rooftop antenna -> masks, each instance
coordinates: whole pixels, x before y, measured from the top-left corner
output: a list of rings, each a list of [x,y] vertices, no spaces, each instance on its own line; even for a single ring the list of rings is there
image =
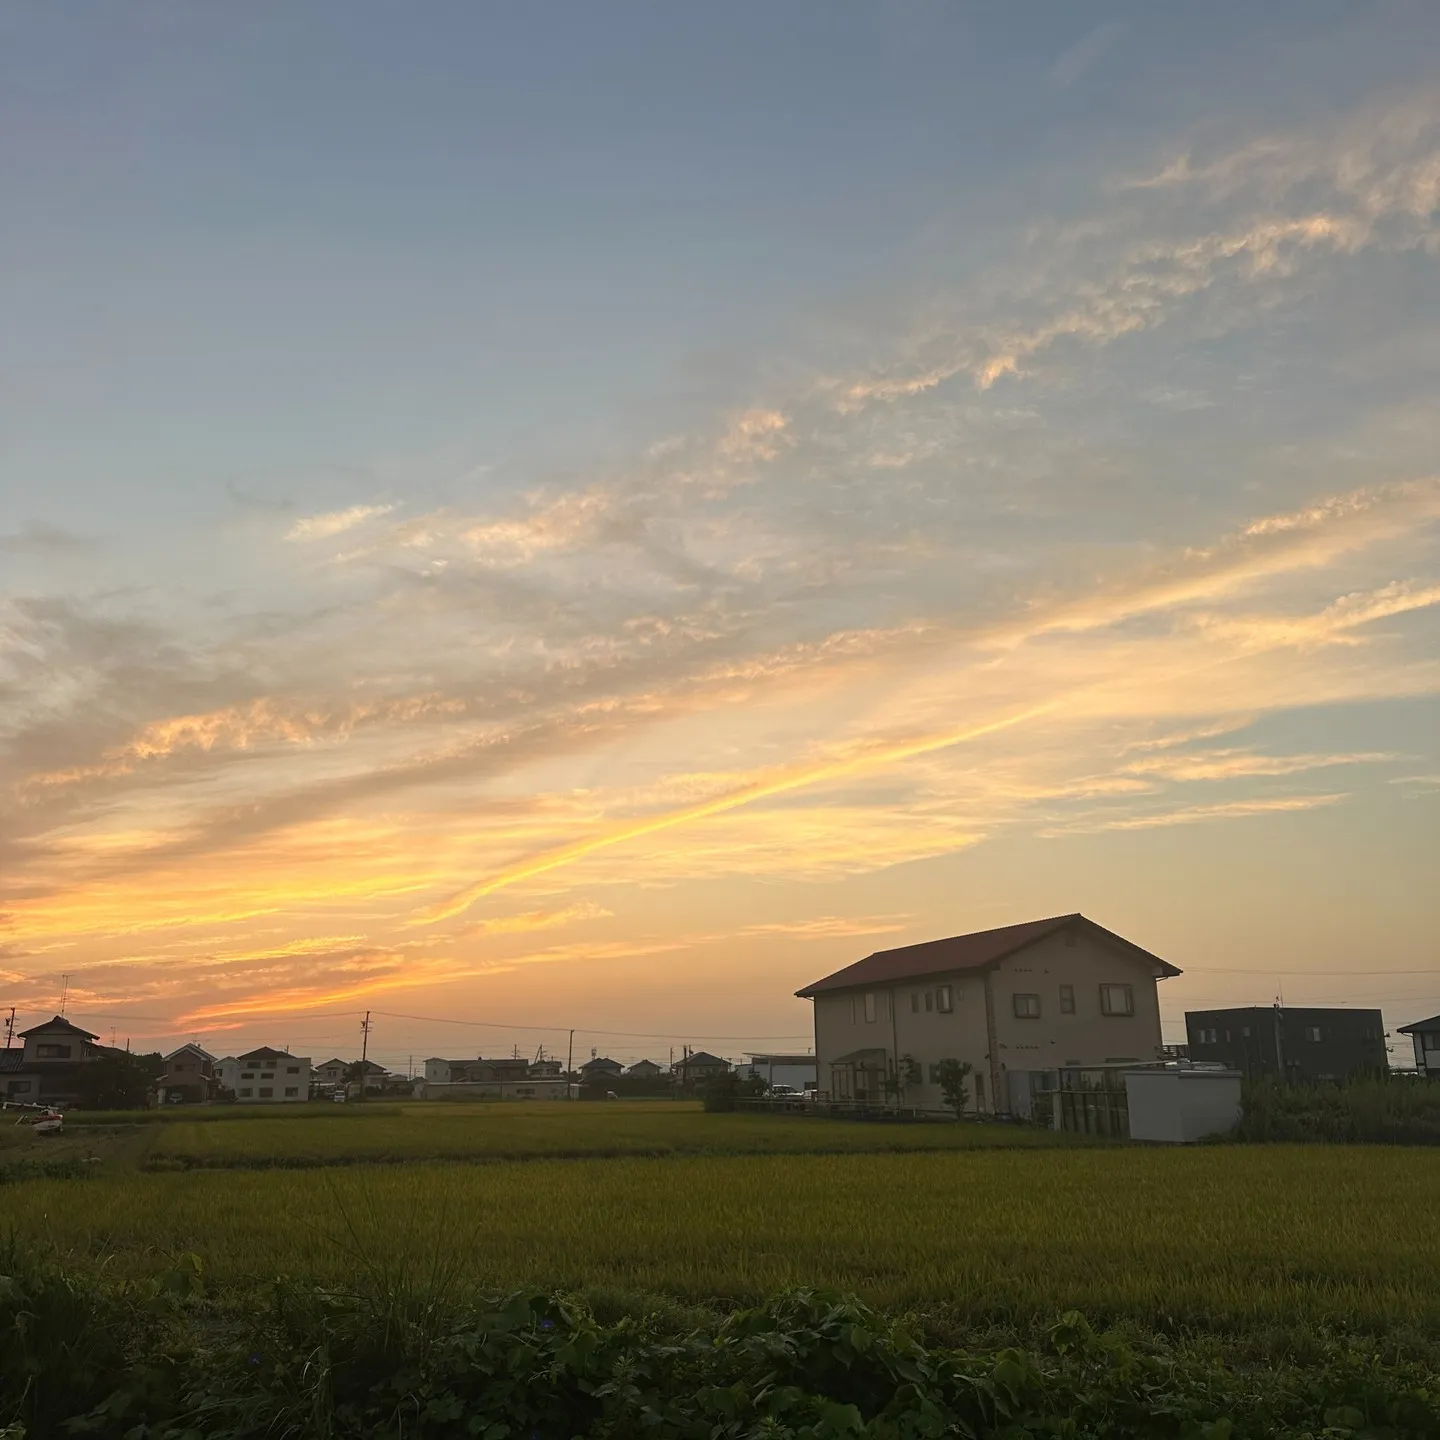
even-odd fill
[[[66,1010],[68,995],[68,987],[69,975],[67,973],[62,976],[62,993],[60,1003],[60,1015],[63,1019]]]

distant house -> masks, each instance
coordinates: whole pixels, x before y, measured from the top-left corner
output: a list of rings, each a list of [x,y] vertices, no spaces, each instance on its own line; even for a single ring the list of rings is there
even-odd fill
[[[665,1068],[647,1059],[641,1059],[630,1066],[624,1071],[626,1078],[642,1080],[654,1079],[665,1074]]]
[[[378,1093],[388,1088],[395,1078],[382,1066],[372,1061],[347,1061],[336,1057],[313,1069],[312,1076],[314,1083],[319,1086],[330,1088],[355,1084],[352,1073],[357,1064],[363,1067],[364,1087],[367,1092]]]
[[[1399,1028],[1397,1033],[1410,1036],[1413,1044],[1416,1069],[1424,1076],[1440,1076],[1440,1016],[1434,1016],[1427,1020],[1419,1021]]]
[[[565,1099],[568,1087],[562,1074],[535,1073],[527,1060],[514,1057],[462,1059],[431,1057],[425,1061],[425,1079],[414,1086],[415,1098],[472,1100],[497,1099]]]
[[[1187,1050],[1192,1062],[1223,1064],[1249,1078],[1276,1076],[1292,1082],[1336,1081],[1358,1074],[1383,1072],[1389,1069],[1382,1012],[1377,1009],[1294,1007],[1277,1005],[1186,1012]]]
[[[530,1066],[526,1059],[509,1057],[491,1058],[478,1057],[471,1059],[452,1059],[430,1058],[425,1061],[425,1077],[428,1083],[446,1084],[463,1083],[516,1083],[529,1078]]]
[[[885,1101],[903,1077],[906,1105],[938,1111],[946,1106],[937,1068],[947,1058],[969,1065],[968,1109],[988,1113],[1033,1114],[1036,1095],[1058,1088],[1060,1071],[1156,1062],[1162,1047],[1157,982],[1181,972],[1174,966],[1080,914],[1070,914],[876,952],[796,992],[813,1003],[819,1094],[834,1102],[868,1104]]]
[[[558,1079],[564,1076],[564,1065],[559,1059],[541,1059],[530,1063],[528,1071],[530,1078]]]
[[[596,1057],[588,1061],[580,1067],[580,1075],[586,1079],[595,1080],[617,1078],[623,1073],[624,1067],[618,1062],[607,1057]]]
[[[213,1098],[218,1081],[215,1058],[196,1043],[187,1043],[164,1057],[163,1069],[156,1088],[159,1103],[203,1103]]]
[[[22,1046],[5,1049],[0,1066],[0,1083],[5,1099],[27,1103],[74,1104],[81,1098],[80,1075],[86,1065],[109,1056],[127,1053],[99,1044],[96,1036],[58,1015],[51,1020],[21,1033]]]
[[[729,1061],[704,1051],[690,1052],[673,1066],[671,1073],[677,1087],[686,1090],[690,1090],[717,1075],[731,1072],[733,1068]]]
[[[225,1057],[216,1063],[220,1084],[233,1093],[239,1103],[302,1103],[309,1100],[312,1068],[310,1057],[297,1057],[286,1051],[263,1047],[237,1057]]]

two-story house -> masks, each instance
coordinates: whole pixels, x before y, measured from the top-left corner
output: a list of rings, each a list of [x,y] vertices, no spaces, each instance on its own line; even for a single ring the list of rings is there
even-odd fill
[[[163,1069],[156,1086],[160,1103],[202,1103],[213,1098],[214,1091],[219,1082],[215,1068],[215,1058],[193,1041],[182,1046],[163,1057]]]
[[[86,1064],[120,1052],[100,1044],[96,1036],[58,1015],[19,1034],[23,1047],[12,1047],[4,1052],[5,1061],[0,1067],[0,1091],[5,1099],[18,1102],[69,1105],[77,1102],[81,1093],[79,1074]]]
[[[904,1104],[938,1111],[945,1103],[936,1070],[948,1058],[970,1064],[969,1109],[984,1113],[1030,1113],[1032,1093],[1055,1088],[1058,1071],[1154,1062],[1162,1055],[1157,981],[1180,973],[1178,968],[1077,913],[877,952],[796,992],[813,1002],[818,1083],[821,1095],[835,1101],[880,1101],[895,1094],[896,1077],[905,1077]]]
[[[303,1103],[310,1099],[311,1057],[297,1057],[285,1051],[262,1047],[238,1057],[223,1057],[216,1066],[221,1085],[232,1092],[239,1103]]]

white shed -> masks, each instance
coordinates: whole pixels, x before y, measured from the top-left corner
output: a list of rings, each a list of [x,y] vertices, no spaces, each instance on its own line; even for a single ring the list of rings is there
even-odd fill
[[[1232,1130],[1241,1119],[1241,1075],[1235,1070],[1181,1067],[1128,1070],[1124,1077],[1128,1109],[1130,1138],[1138,1140],[1186,1144]]]

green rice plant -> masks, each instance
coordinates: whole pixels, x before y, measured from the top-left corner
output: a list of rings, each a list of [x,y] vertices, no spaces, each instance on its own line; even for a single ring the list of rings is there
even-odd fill
[[[367,1243],[388,1245],[396,1264],[454,1264],[466,1282],[496,1290],[522,1286],[741,1304],[799,1286],[849,1290],[883,1307],[915,1309],[939,1327],[1033,1327],[1066,1308],[1168,1334],[1242,1336],[1257,1350],[1291,1350],[1321,1335],[1362,1335],[1390,1348],[1430,1350],[1440,1317],[1440,1154],[1422,1149],[1233,1146],[1167,1150],[1131,1147],[872,1154],[693,1156],[467,1165],[358,1166],[330,1171],[223,1171],[98,1177],[82,1187],[38,1179],[6,1189],[5,1214],[21,1235],[76,1256],[108,1254],[125,1273],[146,1274],[177,1250],[200,1253],[216,1283],[246,1288],[285,1273],[340,1287],[355,1275],[353,1217],[365,1216]]]
[[[704,1114],[700,1102],[640,1101],[608,1104],[548,1102],[410,1104],[402,1107],[336,1107],[338,1123],[297,1125],[289,1119],[252,1117],[221,1125],[185,1117],[165,1126],[150,1151],[151,1167],[307,1166],[365,1161],[498,1160],[557,1157],[695,1154],[832,1153],[1034,1147],[1094,1143],[1032,1127],[942,1122],[902,1125],[751,1113]]]

